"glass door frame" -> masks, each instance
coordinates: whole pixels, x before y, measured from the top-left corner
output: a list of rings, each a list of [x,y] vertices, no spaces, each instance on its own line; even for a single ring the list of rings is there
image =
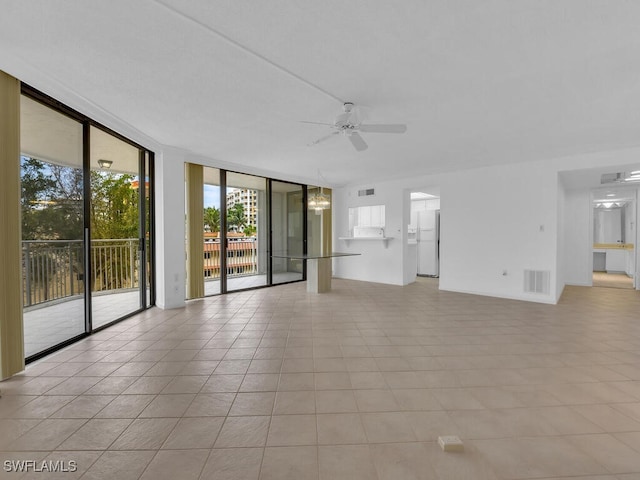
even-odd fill
[[[25,83],[21,83],[21,95],[22,95],[78,122],[82,125],[83,201],[83,243],[84,321],[85,331],[51,347],[45,349],[26,358],[25,362],[30,363],[54,352],[90,335],[154,306],[156,301],[155,266],[155,206],[154,195],[155,185],[154,152],[86,116]],[[97,328],[93,328],[91,304],[92,291],[90,277],[92,271],[91,258],[91,230],[90,219],[91,199],[90,130],[92,126],[138,149],[139,153],[139,227],[138,234],[141,259],[139,284],[140,292],[139,308]],[[149,285],[149,297],[147,297],[147,278],[151,279]],[[147,232],[146,223],[147,210],[149,217],[149,227]],[[145,182],[149,178],[148,192]],[[147,235],[149,235],[149,248],[147,248]],[[147,271],[147,261],[149,266],[149,271]]]
[[[219,170],[220,235],[220,293],[205,296],[213,296],[256,289],[305,281],[307,277],[307,265],[305,260],[302,265],[302,279],[273,284],[273,260],[271,256],[273,249],[272,185],[274,181],[298,186],[302,189],[303,215],[303,254],[307,255],[308,217],[308,209],[307,205],[308,195],[306,184],[267,177],[215,167]],[[267,260],[266,284],[247,288],[228,290],[227,271],[227,207],[226,203],[227,183],[227,173],[255,176],[266,179],[265,207],[267,212],[267,246],[266,250]]]
[[[302,254],[307,256],[308,250],[308,193],[307,191],[308,185],[290,181],[268,178],[267,186],[268,226],[269,231],[267,252],[268,256],[267,283],[268,286],[283,285],[290,283],[294,283],[307,280],[307,261],[303,259],[302,266],[302,278],[299,280],[295,280],[273,284],[273,260],[272,256],[273,250],[273,213],[272,204],[273,182],[284,183],[301,187],[302,193],[302,208],[303,220],[302,218],[303,240],[302,245],[303,249]]]

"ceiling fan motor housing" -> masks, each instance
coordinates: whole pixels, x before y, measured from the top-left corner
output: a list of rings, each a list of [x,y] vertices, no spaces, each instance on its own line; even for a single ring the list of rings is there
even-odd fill
[[[345,102],[343,105],[344,113],[339,114],[336,118],[334,122],[334,126],[344,131],[346,129],[351,129],[355,126],[352,121],[354,104],[351,102]]]

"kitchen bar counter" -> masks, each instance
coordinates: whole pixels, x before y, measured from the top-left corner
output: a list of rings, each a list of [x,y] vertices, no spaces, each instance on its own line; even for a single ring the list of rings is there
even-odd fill
[[[307,262],[307,293],[322,293],[330,291],[331,287],[332,268],[331,267],[331,259],[334,258],[361,255],[358,253],[350,253],[334,252],[329,254],[318,254],[320,255],[308,254],[306,255],[300,254],[278,253],[270,255],[274,258],[280,258],[304,260]]]

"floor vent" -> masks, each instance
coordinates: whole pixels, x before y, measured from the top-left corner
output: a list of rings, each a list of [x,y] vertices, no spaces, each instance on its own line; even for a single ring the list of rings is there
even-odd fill
[[[366,196],[371,196],[375,194],[375,192],[374,188],[369,188],[371,189],[366,189],[360,190],[358,191],[358,195],[359,197]]]
[[[550,272],[547,271],[524,270],[524,290],[526,293],[549,294],[550,292]]]

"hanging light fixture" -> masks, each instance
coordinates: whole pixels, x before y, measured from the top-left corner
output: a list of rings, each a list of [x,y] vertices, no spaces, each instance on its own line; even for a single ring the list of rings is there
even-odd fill
[[[103,159],[99,159],[98,161],[98,165],[103,169],[108,169],[112,166],[113,162],[112,160]]]
[[[315,210],[319,214],[323,210],[330,208],[330,199],[328,195],[323,193],[323,187],[319,186],[319,192],[315,192],[309,196],[308,201],[308,208]],[[318,169],[318,184],[320,184],[320,173]]]
[[[330,201],[328,196],[324,194],[320,186],[320,192],[313,193],[309,198],[308,203],[309,208],[318,211],[324,210],[330,208]]]

